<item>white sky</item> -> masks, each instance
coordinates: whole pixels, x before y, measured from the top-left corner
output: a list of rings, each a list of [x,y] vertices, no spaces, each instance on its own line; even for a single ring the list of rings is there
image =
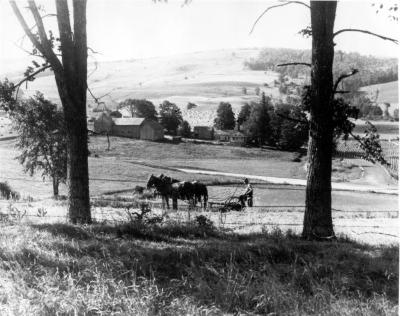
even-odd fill
[[[183,0],[171,0],[167,3],[155,3],[151,0],[88,0],[87,21],[88,45],[102,54],[95,57],[99,60],[113,60],[150,57],[225,48],[248,47],[273,47],[310,48],[311,40],[304,38],[296,32],[310,24],[309,12],[306,7],[294,4],[272,10],[260,21],[253,34],[249,35],[250,27],[259,14],[269,5],[279,3],[263,0],[193,0],[190,5],[182,7]],[[399,38],[399,24],[389,19],[385,11],[377,14],[369,1],[339,1],[335,29],[349,27],[367,29],[387,36]],[[31,58],[14,43],[24,35],[10,7],[8,0],[0,0],[0,72],[7,72],[26,65]],[[356,51],[364,54],[398,57],[398,45],[359,33],[343,33],[336,38],[337,48],[346,51]],[[43,4],[47,13],[55,13],[53,0],[38,1]],[[45,19],[47,27],[57,31],[54,17]],[[24,0],[18,1],[21,8],[27,5]],[[30,17],[28,10],[22,9],[24,16]],[[24,47],[29,50],[31,46],[26,39]],[[376,1],[388,5],[394,1]]]

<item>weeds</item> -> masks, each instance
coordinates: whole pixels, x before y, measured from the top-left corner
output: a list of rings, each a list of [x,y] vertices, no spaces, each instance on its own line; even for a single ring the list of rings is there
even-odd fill
[[[171,222],[144,225],[137,221],[122,225],[102,225],[80,226],[63,224],[21,225],[4,228],[0,233],[0,272],[2,276],[0,315],[7,315],[131,315],[211,315],[234,314],[271,315],[397,315],[398,303],[398,247],[372,247],[341,239],[334,242],[311,242],[302,240],[292,232],[286,235],[277,229],[262,234],[238,235],[218,231],[208,219],[199,216],[194,221],[184,225]],[[200,233],[202,229],[214,233],[206,236]]]
[[[10,185],[6,182],[0,182],[0,196],[7,199],[18,200],[20,199],[20,194],[16,191],[13,190]]]

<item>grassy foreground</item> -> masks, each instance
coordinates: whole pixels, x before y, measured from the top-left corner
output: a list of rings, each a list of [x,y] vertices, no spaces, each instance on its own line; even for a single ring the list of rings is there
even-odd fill
[[[145,225],[141,224],[76,226],[65,224],[19,225],[3,226],[0,232],[0,315],[220,315],[229,314],[292,315],[398,315],[398,247],[376,247],[357,244],[347,240],[320,243],[304,241],[290,233],[285,235],[278,231],[254,235],[236,235],[219,231],[205,220],[183,225],[175,223]]]

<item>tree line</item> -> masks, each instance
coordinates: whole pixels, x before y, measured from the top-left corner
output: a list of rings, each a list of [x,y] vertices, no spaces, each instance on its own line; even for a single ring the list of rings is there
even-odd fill
[[[214,125],[217,129],[226,130],[231,130],[236,129],[244,133],[247,137],[249,145],[254,145],[258,146],[267,145],[274,146],[283,150],[297,150],[304,145],[308,137],[308,126],[305,114],[299,106],[280,102],[273,105],[271,99],[263,93],[262,94],[259,102],[244,103],[236,119],[231,104],[225,102],[221,102],[218,107]]]
[[[350,78],[342,83],[342,89],[356,91],[361,87],[376,84],[385,83],[398,80],[398,62],[396,58],[381,58],[370,56],[365,56],[355,52],[348,53],[339,50],[334,52],[333,75],[336,79],[342,73],[347,71],[352,67],[357,68],[359,74]],[[298,78],[302,76],[309,76],[309,69],[305,67],[298,67],[291,65],[281,66],[277,67],[277,65],[293,61],[305,63],[310,63],[312,53],[311,50],[292,49],[282,48],[264,48],[256,58],[250,58],[244,62],[244,66],[252,70],[260,70],[264,71],[271,70],[275,71],[283,75],[287,75],[293,78]]]

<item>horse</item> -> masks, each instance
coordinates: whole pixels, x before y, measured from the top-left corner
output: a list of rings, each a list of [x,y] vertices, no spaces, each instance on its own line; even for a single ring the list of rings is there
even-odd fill
[[[173,209],[176,210],[178,205],[177,204],[177,199],[186,200],[193,204],[194,196],[193,184],[189,182],[183,182],[161,174],[159,177],[151,175],[148,181],[147,186],[148,189],[155,187],[162,197],[164,203],[165,200],[168,210],[169,208],[169,197],[171,197],[173,202]]]
[[[164,204],[165,201],[167,205],[167,209],[169,209],[169,196],[172,196],[172,189],[169,183],[166,182],[165,179],[155,176],[152,174],[149,178],[148,182],[147,183],[147,189],[154,188],[155,188],[157,192],[161,195],[163,203]]]
[[[194,203],[195,207],[198,201],[199,202],[201,206],[201,200],[203,197],[203,206],[205,210],[207,208],[208,194],[207,186],[206,185],[202,183],[197,181],[194,181],[192,182],[194,194]]]

